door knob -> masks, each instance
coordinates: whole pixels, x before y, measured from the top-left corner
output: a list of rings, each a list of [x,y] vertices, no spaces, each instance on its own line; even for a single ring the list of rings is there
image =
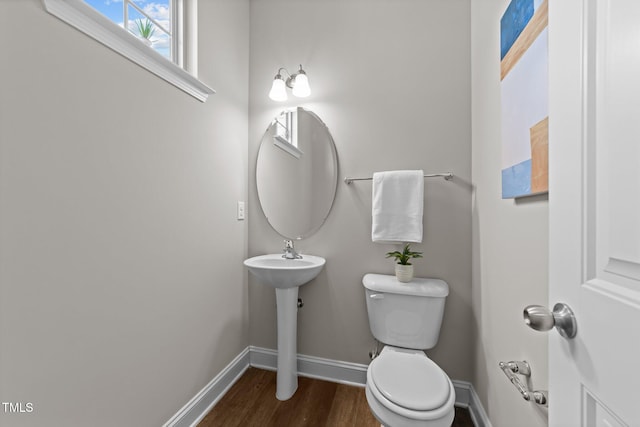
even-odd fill
[[[531,328],[538,331],[547,331],[555,327],[564,338],[570,339],[575,337],[577,332],[577,324],[575,316],[570,307],[563,303],[558,303],[554,305],[553,311],[550,311],[545,307],[537,305],[531,305],[526,307],[523,312],[524,321]]]

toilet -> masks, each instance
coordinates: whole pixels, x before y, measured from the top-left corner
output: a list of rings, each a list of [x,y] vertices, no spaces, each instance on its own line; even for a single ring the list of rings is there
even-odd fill
[[[366,274],[363,278],[370,329],[374,337],[385,345],[381,352],[370,364],[367,371],[366,396],[372,414],[386,427],[450,427],[454,418],[455,391],[452,382],[440,367],[426,356],[423,350],[432,348],[437,344],[444,311],[445,300],[449,292],[447,283],[439,279],[414,278],[410,283],[400,283],[394,275]]]

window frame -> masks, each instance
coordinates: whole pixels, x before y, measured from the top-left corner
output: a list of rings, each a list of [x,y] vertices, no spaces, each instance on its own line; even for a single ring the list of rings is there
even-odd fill
[[[46,11],[79,30],[152,73],[187,93],[202,102],[206,101],[215,91],[199,80],[195,75],[195,68],[189,68],[189,72],[182,68],[178,64],[198,64],[194,56],[196,41],[180,35],[179,31],[174,42],[180,42],[179,37],[183,43],[186,38],[191,45],[182,47],[175,63],[144,43],[128,31],[115,23],[82,0],[43,0]],[[196,18],[195,14],[186,13],[178,16],[178,27],[191,15],[188,31],[190,35],[194,34],[193,28],[196,24]],[[190,56],[187,60],[183,57],[184,52],[188,52]]]
[[[123,5],[123,27],[135,35],[135,34],[128,25],[130,19],[129,16],[129,7],[133,8],[136,12],[145,17],[145,19],[152,23],[156,29],[168,35],[170,39],[170,60],[182,68],[182,50],[179,36],[183,26],[181,24],[182,18],[179,12],[182,8],[183,4],[183,0],[170,0],[170,28],[168,29],[151,16],[135,3],[135,0],[121,0]],[[124,26],[125,21],[128,24]]]

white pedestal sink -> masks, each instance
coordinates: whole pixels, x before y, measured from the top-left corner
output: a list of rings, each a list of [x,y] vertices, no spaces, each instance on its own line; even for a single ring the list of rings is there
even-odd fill
[[[286,400],[293,396],[298,386],[297,371],[297,314],[298,292],[299,287],[315,278],[321,271],[326,261],[321,257],[309,255],[303,255],[301,259],[284,259],[281,254],[269,254],[250,258],[244,261],[250,272],[256,276],[264,284],[275,288],[277,307],[277,337],[278,345],[276,398],[280,400]]]

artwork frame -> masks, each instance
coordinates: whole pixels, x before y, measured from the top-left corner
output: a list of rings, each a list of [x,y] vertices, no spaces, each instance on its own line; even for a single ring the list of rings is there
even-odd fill
[[[500,21],[500,49],[501,115],[502,157],[501,167],[502,181],[502,199],[508,199],[543,194],[548,192],[548,42],[548,0],[511,0]]]

